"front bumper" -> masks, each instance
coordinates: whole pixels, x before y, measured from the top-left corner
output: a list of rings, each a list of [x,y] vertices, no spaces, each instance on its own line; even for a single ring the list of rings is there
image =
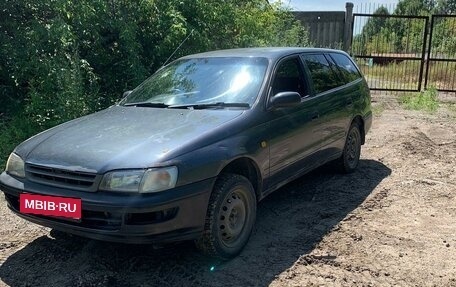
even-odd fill
[[[19,216],[32,222],[58,230],[89,238],[107,241],[130,243],[160,243],[194,239],[198,238],[203,230],[209,198],[216,178],[213,178],[153,194],[129,194],[110,192],[84,192],[48,186],[24,180],[24,182],[17,180],[4,172],[0,176],[0,189],[4,192],[9,208]],[[19,197],[20,193],[26,193],[55,196],[82,198],[82,218],[78,221],[67,219],[19,213]]]

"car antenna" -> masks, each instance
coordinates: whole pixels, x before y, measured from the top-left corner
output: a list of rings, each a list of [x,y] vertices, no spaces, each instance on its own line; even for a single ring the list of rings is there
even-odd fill
[[[167,59],[160,69],[165,66],[174,55],[180,48],[188,39],[192,34],[193,34],[194,30],[193,28],[187,37],[179,44],[179,45]]]

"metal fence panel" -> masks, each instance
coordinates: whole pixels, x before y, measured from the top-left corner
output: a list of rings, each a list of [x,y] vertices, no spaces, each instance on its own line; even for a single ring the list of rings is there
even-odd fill
[[[429,86],[434,86],[438,91],[456,92],[456,15],[432,15],[431,19],[430,36],[427,58],[427,62],[425,82],[425,89]]]
[[[370,14],[354,13],[353,20],[351,54],[358,63],[366,78],[371,89],[376,90],[405,91],[421,91],[426,51],[428,21],[428,17],[422,16]],[[394,27],[405,27],[399,33],[391,32]]]

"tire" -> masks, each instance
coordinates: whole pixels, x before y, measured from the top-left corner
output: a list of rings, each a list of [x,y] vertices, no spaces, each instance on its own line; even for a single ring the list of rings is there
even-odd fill
[[[350,173],[356,170],[359,163],[360,156],[361,150],[361,135],[359,125],[355,122],[351,124],[344,146],[342,156],[336,160],[336,165],[338,170],[343,173]]]
[[[239,254],[248,242],[256,217],[256,198],[254,190],[248,179],[243,176],[235,174],[221,174],[217,180],[210,198],[207,211],[204,230],[202,235],[196,242],[196,247],[209,256],[225,260],[232,258]]]

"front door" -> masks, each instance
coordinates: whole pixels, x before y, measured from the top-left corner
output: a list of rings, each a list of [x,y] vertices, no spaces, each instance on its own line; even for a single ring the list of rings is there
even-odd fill
[[[303,159],[315,152],[319,144],[319,139],[314,134],[318,129],[317,124],[316,101],[309,96],[308,82],[305,78],[302,64],[298,56],[294,56],[281,61],[277,67],[273,76],[270,91],[270,97],[280,92],[298,92],[302,97],[302,101],[298,106],[290,108],[282,108],[268,111],[269,122],[270,174],[269,188],[275,189],[279,185],[286,183],[291,177],[299,173],[300,170],[305,169]]]

